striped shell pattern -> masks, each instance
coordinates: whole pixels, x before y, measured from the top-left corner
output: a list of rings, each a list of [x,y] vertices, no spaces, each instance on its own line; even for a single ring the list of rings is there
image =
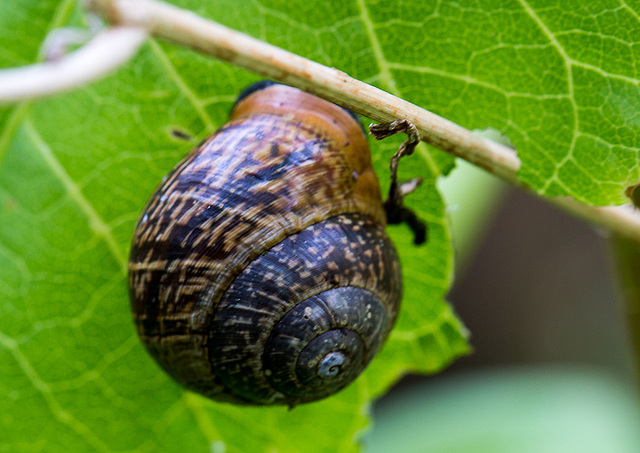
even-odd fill
[[[278,84],[260,83],[241,94],[228,123],[193,150],[166,176],[144,209],[135,229],[129,265],[129,286],[136,329],[145,347],[167,373],[187,388],[216,400],[244,404],[285,404],[291,406],[327,397],[353,382],[380,349],[396,319],[401,297],[401,277],[398,256],[384,229],[386,221],[378,183],[372,168],[367,140],[357,119],[344,109],[300,90]]]

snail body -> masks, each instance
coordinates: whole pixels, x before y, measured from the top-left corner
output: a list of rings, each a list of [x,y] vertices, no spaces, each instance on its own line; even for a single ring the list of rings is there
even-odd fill
[[[325,100],[285,85],[261,84],[244,93],[234,107],[230,121],[188,154],[162,182],[145,207],[135,229],[129,265],[129,283],[134,321],[143,344],[162,368],[185,387],[215,400],[244,404],[298,404],[317,400],[337,392],[355,379],[380,349],[395,321],[401,298],[401,273],[396,250],[384,230],[386,217],[366,138],[358,122],[349,112]]]

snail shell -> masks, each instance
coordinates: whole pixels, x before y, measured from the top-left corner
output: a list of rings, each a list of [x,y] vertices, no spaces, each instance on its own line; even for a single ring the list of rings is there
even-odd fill
[[[262,82],[244,91],[235,106],[229,121],[184,158],[162,182],[148,202],[136,226],[129,263],[129,283],[134,321],[143,344],[164,370],[185,387],[215,400],[244,404],[286,404],[291,406],[324,398],[344,388],[360,374],[381,347],[395,321],[401,298],[401,277],[398,256],[384,229],[386,221],[379,186],[372,168],[367,140],[357,118],[341,107],[289,86]]]

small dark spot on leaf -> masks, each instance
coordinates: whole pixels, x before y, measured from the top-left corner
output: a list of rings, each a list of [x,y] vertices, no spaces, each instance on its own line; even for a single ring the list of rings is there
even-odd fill
[[[170,132],[173,137],[182,140],[189,141],[193,140],[194,137],[192,135],[185,131],[175,127],[172,127]]]

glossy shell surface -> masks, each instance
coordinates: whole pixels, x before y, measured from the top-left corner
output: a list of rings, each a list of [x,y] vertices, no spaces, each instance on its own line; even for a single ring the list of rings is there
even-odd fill
[[[149,352],[168,373],[186,387],[216,400],[250,404],[296,404],[317,400],[342,389],[360,373],[383,344],[396,318],[401,296],[400,268],[395,249],[384,231],[385,217],[378,184],[371,165],[368,144],[359,124],[344,109],[314,96],[284,85],[271,85],[248,96],[235,105],[230,121],[191,152],[162,182],[149,201],[136,225],[129,265],[129,281],[133,314],[138,333]]]

